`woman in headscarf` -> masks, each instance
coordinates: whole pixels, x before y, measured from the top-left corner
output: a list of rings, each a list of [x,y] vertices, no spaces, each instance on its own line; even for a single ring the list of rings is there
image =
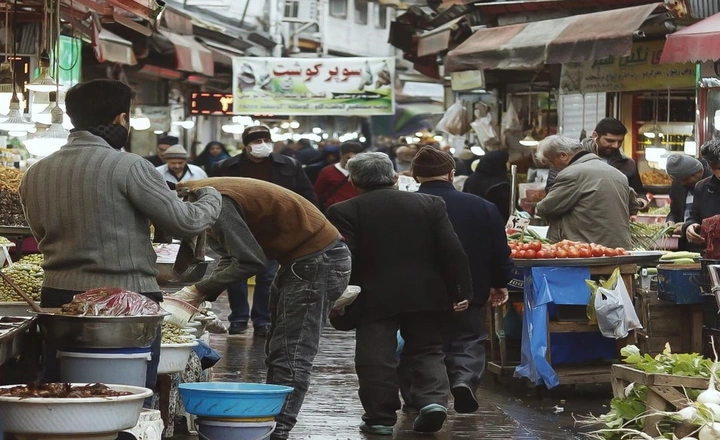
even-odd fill
[[[463,192],[475,194],[496,205],[506,222],[510,216],[511,182],[507,175],[507,164],[509,157],[508,151],[503,150],[490,151],[482,157],[475,171],[469,176],[464,185]]]
[[[195,165],[202,167],[210,176],[211,170],[215,164],[230,157],[230,156],[224,144],[217,141],[211,141],[206,146],[199,156],[196,158]]]

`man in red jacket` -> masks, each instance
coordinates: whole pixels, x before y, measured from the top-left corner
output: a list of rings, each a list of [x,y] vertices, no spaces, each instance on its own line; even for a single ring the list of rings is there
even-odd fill
[[[314,186],[314,190],[318,198],[320,210],[324,211],[332,205],[336,203],[351,199],[359,194],[357,190],[349,181],[349,173],[346,168],[347,162],[357,154],[362,152],[364,148],[360,143],[354,142],[345,142],[340,147],[340,162],[323,168],[318,177]]]

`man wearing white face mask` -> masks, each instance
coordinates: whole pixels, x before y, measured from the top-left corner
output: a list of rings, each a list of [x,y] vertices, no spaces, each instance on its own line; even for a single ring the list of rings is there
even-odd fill
[[[249,126],[241,136],[245,148],[242,153],[217,164],[209,173],[211,177],[243,177],[261,180],[281,186],[300,195],[314,204],[316,203],[313,187],[299,162],[293,158],[274,152],[270,130],[266,125]],[[230,323],[229,334],[242,334],[246,331],[251,318],[255,336],[266,337],[270,326],[270,315],[268,304],[272,281],[278,268],[277,261],[269,261],[265,271],[256,275],[256,283],[254,291],[252,309],[250,309],[248,298],[248,289],[246,281],[235,284],[228,288],[228,297],[232,311],[228,319]]]

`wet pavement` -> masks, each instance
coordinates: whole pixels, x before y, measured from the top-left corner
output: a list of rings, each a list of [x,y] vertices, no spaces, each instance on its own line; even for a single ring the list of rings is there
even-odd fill
[[[400,412],[393,439],[408,440],[433,438],[438,440],[461,439],[496,439],[553,440],[582,438],[574,428],[574,414],[603,413],[607,411],[606,405],[612,395],[610,386],[561,387],[541,393],[516,379],[505,379],[500,384],[488,373],[479,393],[481,408],[476,414],[460,415],[451,410],[443,431],[433,435],[423,435],[412,432],[413,415],[406,415]],[[354,332],[338,332],[328,326],[324,333],[319,354],[316,359],[312,382],[297,424],[290,437],[295,440],[353,440],[390,438],[361,433],[358,428],[363,412],[357,393],[357,381],[353,366]],[[244,335],[212,335],[211,344],[224,357],[212,370],[213,381],[264,382],[265,374],[263,347],[264,339],[253,337],[251,329]],[[228,311],[227,299],[223,296],[216,304],[215,310],[221,318],[226,319]]]

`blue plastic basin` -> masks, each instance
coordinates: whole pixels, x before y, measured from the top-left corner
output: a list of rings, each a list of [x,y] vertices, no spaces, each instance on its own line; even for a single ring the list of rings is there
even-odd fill
[[[203,417],[226,418],[255,418],[276,416],[280,412],[288,394],[293,391],[293,388],[279,385],[229,382],[200,382],[179,384],[179,389],[185,409],[188,413]]]

